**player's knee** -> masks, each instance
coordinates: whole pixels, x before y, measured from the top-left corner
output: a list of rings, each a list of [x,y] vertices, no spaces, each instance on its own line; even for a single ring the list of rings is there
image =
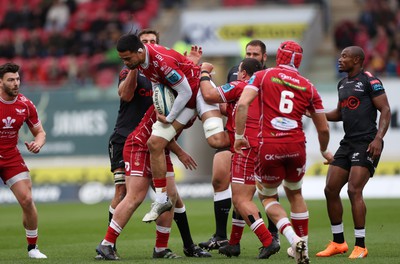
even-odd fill
[[[225,190],[229,188],[230,180],[229,176],[227,175],[228,177],[223,178],[221,177],[214,177],[212,180],[212,185],[215,192],[216,190],[216,192]]]
[[[327,185],[324,189],[324,193],[326,198],[330,198],[336,196],[338,196],[340,192],[340,189],[339,191],[334,188],[331,188],[333,187]]]
[[[152,129],[152,135],[149,140],[152,139],[152,141],[156,139],[155,138],[154,136],[158,137],[160,140],[161,142],[163,138],[164,139],[168,142],[172,140],[176,135],[176,131],[174,127],[170,124],[164,124],[158,121],[157,121],[153,124]]]
[[[19,198],[19,202],[22,208],[27,209],[32,208],[33,204],[33,200],[32,195],[25,194],[24,196],[23,194],[23,196]]]
[[[154,137],[150,137],[147,142],[147,146],[149,150],[151,153],[160,152],[164,151],[165,146],[164,146],[161,138]]]
[[[356,188],[352,187],[354,186],[348,185],[348,189],[347,191],[349,199],[352,200],[358,197],[361,197],[362,195],[362,191],[358,188]]]
[[[303,180],[301,179],[300,181],[296,182],[289,182],[285,180],[283,182],[283,186],[290,190],[291,191],[300,190],[302,186]]]
[[[210,137],[213,137],[219,133],[224,132],[223,122],[222,118],[218,117],[209,117],[203,122],[203,126],[205,137],[206,137],[208,141]],[[214,141],[215,139],[211,140]]]
[[[260,184],[256,184],[256,188],[259,195],[263,197],[272,197],[277,196],[278,192],[278,191],[277,187],[266,187]]]

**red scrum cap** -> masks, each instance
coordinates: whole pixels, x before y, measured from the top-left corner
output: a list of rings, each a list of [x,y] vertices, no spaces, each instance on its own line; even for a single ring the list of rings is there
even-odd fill
[[[281,44],[277,51],[276,61],[277,65],[283,64],[285,65],[289,65],[296,68],[299,68],[302,58],[303,49],[302,48],[297,42],[293,41],[286,41],[282,43]]]

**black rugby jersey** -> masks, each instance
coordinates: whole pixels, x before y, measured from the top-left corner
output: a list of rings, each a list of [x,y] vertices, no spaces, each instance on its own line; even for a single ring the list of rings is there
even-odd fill
[[[366,70],[351,78],[347,77],[343,78],[338,84],[338,95],[340,104],[341,112],[345,134],[344,138],[355,138],[369,135],[374,137],[377,132],[377,125],[376,121],[377,117],[377,111],[371,99],[385,93],[385,91],[381,81]]]
[[[117,133],[125,137],[127,137],[136,127],[140,122],[142,118],[147,110],[152,104],[152,85],[150,81],[142,74],[138,71],[137,82],[137,87],[134,96],[130,102],[123,101],[121,98],[120,105],[117,119],[114,130]],[[129,70],[128,68],[124,67],[121,71],[119,75],[119,81],[118,85],[124,80],[125,80]]]

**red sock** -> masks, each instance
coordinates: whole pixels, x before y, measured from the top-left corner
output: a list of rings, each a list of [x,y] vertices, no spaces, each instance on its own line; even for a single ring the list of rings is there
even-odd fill
[[[171,232],[162,232],[158,230],[158,228],[157,227],[156,234],[156,242],[155,247],[158,248],[168,248],[168,244],[170,233]]]
[[[165,188],[167,183],[166,178],[163,178],[159,179],[153,178],[153,184],[155,188]]]
[[[33,245],[37,243],[38,235],[38,231],[37,229],[33,230],[29,230],[25,229],[26,233],[26,236],[27,242],[29,245]]]
[[[36,236],[34,237],[26,237],[27,239],[28,244],[33,245],[31,244],[36,244],[38,237]]]
[[[304,212],[306,213],[291,213],[291,220],[293,228],[295,232],[299,237],[303,237],[308,236],[308,229],[309,217],[308,212]]]
[[[116,241],[120,233],[118,232],[110,226],[109,226],[107,230],[107,232],[104,239],[109,242],[115,244]]]
[[[263,245],[264,247],[268,247],[271,243],[272,242],[272,238],[271,233],[270,233],[262,219],[261,217],[260,219],[256,220],[250,227],[257,236]]]
[[[229,244],[234,245],[239,244],[243,233],[243,232],[245,224],[245,221],[232,218],[232,228],[230,237]]]

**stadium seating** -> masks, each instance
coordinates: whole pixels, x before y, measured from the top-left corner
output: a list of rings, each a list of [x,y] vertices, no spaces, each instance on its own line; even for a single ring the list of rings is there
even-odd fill
[[[110,73],[114,73],[113,82],[121,66],[120,62],[114,63],[107,60],[105,54],[115,47],[116,37],[124,33],[124,24],[136,24],[138,29],[149,27],[152,20],[157,17],[159,6],[159,0],[130,1],[124,0],[109,0],[65,1],[75,3],[74,8],[70,8],[70,16],[65,29],[61,32],[45,29],[45,21],[46,13],[51,5],[51,1],[41,0],[2,0],[0,7],[0,37],[1,41],[0,62],[14,61],[22,66],[21,73],[28,87],[32,85],[54,89],[63,87],[63,83],[74,86],[74,82],[80,86],[86,82],[98,84],[103,88],[107,85],[111,85],[110,80]],[[40,27],[36,27],[32,24],[27,26],[5,24],[3,19],[10,8],[14,11],[14,17],[20,16],[22,11],[29,6],[29,11],[40,6],[41,18]],[[97,77],[98,71],[102,71],[102,78]],[[50,74],[56,74],[61,75],[55,79]],[[48,68],[53,66],[59,69],[52,69],[50,73]],[[84,73],[90,76],[79,76]],[[96,23],[97,27],[92,27]]]

